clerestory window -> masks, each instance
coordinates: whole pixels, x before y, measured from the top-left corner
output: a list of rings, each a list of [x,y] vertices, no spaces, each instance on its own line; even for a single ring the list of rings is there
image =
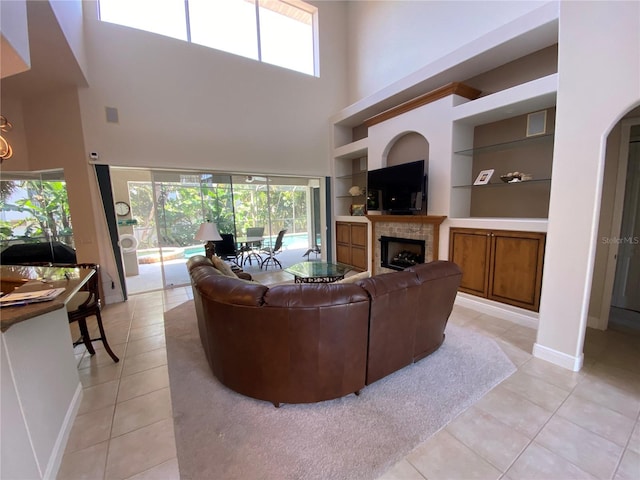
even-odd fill
[[[319,76],[317,53],[317,8],[300,0],[99,0],[99,14],[102,21],[108,22],[156,33],[224,51],[311,75]]]

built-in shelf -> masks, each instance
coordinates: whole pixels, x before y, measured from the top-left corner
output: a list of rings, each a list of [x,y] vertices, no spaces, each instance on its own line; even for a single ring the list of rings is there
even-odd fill
[[[529,184],[549,183],[551,180],[549,177],[544,179],[536,179],[517,182],[510,183],[502,182],[498,183],[498,182],[481,185],[473,185],[469,184],[461,185],[455,185],[451,188],[473,188],[478,189],[488,187],[488,188],[497,187],[510,187],[521,186]]]
[[[512,141],[467,149],[453,152],[458,155],[471,156],[478,154],[490,153],[526,147],[553,142],[554,136],[552,132],[551,134],[547,134],[529,137]]]
[[[493,122],[504,119],[555,106],[558,86],[558,73],[550,75],[521,84],[477,99],[471,102],[463,103],[453,108],[453,121],[474,126]]]
[[[362,194],[364,195],[358,195],[354,196],[350,195],[336,195],[335,199],[336,198],[346,198],[355,199],[353,200],[360,198],[362,199],[366,197],[366,195]],[[359,203],[364,203],[362,202],[361,202]]]
[[[456,218],[475,217],[541,218],[547,216],[550,194],[554,139],[553,131],[555,124],[552,109],[548,109],[549,114],[548,133],[526,137],[528,117],[524,114],[481,125],[470,126],[459,123],[454,123],[459,138],[467,145],[478,145],[474,148],[461,149],[454,152],[452,159],[451,216]],[[506,175],[510,172],[519,172],[530,176],[531,180],[510,183],[501,181],[501,175]],[[494,170],[491,183],[475,185],[474,180],[480,173],[489,170]]]
[[[336,176],[336,179],[348,179],[350,180],[357,176],[366,174],[368,172],[366,171],[359,171],[352,174],[342,175]]]
[[[336,160],[347,160],[354,159],[367,156],[368,146],[368,138],[364,138],[359,140],[345,145],[339,146],[334,149],[334,155],[333,155]]]

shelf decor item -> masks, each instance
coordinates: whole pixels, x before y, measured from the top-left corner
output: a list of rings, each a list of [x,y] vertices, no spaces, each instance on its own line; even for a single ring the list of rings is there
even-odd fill
[[[353,185],[349,190],[349,194],[352,196],[357,196],[364,195],[365,191],[362,187]]]
[[[488,170],[482,170],[478,175],[474,183],[474,185],[483,185],[488,184],[494,172],[494,169],[490,169]]]
[[[366,208],[364,204],[352,204],[350,210],[351,215],[354,216],[364,216],[366,213]]]

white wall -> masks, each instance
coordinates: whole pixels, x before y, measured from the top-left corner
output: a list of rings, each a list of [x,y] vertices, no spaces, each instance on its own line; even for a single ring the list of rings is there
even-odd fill
[[[441,0],[437,1],[360,1],[348,2],[349,104],[373,93],[506,23],[549,2],[543,1],[460,1]]]
[[[87,150],[99,152],[101,162],[114,165],[212,169],[221,171],[324,176],[329,174],[329,117],[346,104],[345,5],[341,2],[318,2],[320,37],[320,78],[310,76],[171,38],[99,21],[88,1],[85,7],[86,48],[89,70],[89,88],[80,91],[83,126]],[[105,123],[105,106],[118,108],[119,124]]]
[[[49,0],[53,12],[59,24],[61,30],[79,66],[85,77],[87,68],[84,45],[83,24],[83,4],[82,0]]]
[[[535,355],[574,369],[580,369],[597,239],[598,221],[607,134],[620,118],[640,102],[640,2],[562,2],[560,8],[559,49],[559,84],[556,117],[556,131],[548,232],[537,344],[533,347]]]
[[[9,2],[5,1],[0,3],[0,17],[1,45],[2,51],[0,69],[0,77],[4,77],[22,72],[30,68],[30,56],[26,4],[25,0],[16,0]]]

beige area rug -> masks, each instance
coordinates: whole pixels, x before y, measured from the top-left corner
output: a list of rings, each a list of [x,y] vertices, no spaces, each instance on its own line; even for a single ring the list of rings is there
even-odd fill
[[[452,324],[447,327],[445,344],[434,354],[363,389],[360,396],[350,395],[340,399],[312,404],[285,404],[278,410],[270,403],[242,396],[221,385],[211,373],[199,340],[193,304],[191,300],[165,313],[167,352],[179,467],[182,480],[224,480],[375,479],[419,444],[438,431],[495,386],[515,371],[515,367],[493,340]]]

